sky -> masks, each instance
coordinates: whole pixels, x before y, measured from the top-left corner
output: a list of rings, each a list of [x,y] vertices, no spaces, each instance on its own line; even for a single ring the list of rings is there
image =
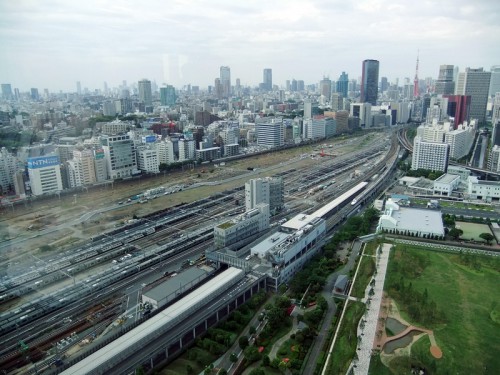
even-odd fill
[[[203,88],[213,84],[221,66],[230,66],[232,85],[238,77],[243,85],[258,85],[263,79],[263,68],[273,69],[273,84],[284,86],[287,79],[303,79],[306,84],[317,83],[326,75],[335,81],[344,70],[352,80],[360,77],[363,59],[380,60],[380,77],[385,76],[391,81],[408,77],[414,79],[417,53],[420,57],[419,78],[437,77],[440,64],[454,64],[462,71],[467,67],[484,67],[487,71],[494,65],[500,65],[500,0],[273,0],[144,0],[140,1],[102,0],[0,0],[0,83],[11,83],[12,87],[25,91],[32,87],[54,91],[76,91],[76,81],[81,81],[82,87],[102,89],[105,81],[109,87],[118,87],[125,79],[129,84],[144,78],[180,87],[187,84],[198,85]]]

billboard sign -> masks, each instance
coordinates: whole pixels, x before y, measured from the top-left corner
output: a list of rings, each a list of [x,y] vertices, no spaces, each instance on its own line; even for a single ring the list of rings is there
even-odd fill
[[[28,169],[38,169],[51,166],[55,166],[60,164],[59,157],[57,156],[43,156],[45,157],[40,157],[28,158],[27,162],[28,164]]]

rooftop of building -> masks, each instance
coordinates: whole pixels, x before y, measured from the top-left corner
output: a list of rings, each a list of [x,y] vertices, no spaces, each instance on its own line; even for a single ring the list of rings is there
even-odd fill
[[[191,267],[180,273],[176,275],[155,286],[151,289],[143,293],[146,296],[150,298],[158,301],[177,291],[183,286],[187,285],[198,279],[204,278],[208,276],[208,272],[206,270],[196,267]]]
[[[386,209],[383,215],[381,216],[380,221],[387,220],[392,222],[395,229],[404,230],[409,230],[421,232],[427,232],[440,233],[444,234],[444,230],[441,211],[428,209],[402,207],[390,199],[386,202]]]
[[[435,180],[435,182],[443,183],[445,184],[449,184],[460,178],[458,175],[446,173],[444,174]]]

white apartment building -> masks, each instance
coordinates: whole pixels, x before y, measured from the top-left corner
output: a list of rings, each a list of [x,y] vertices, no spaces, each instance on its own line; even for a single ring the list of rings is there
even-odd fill
[[[68,174],[70,187],[75,187],[89,185],[93,184],[97,182],[96,173],[96,169],[95,158],[93,150],[87,149],[82,150],[73,150],[73,158],[67,162],[68,168]]]
[[[324,138],[332,137],[336,131],[336,120],[332,118],[323,117],[319,118],[315,118],[309,119],[304,121],[307,132],[307,138],[311,139]]]
[[[498,145],[494,145],[491,150],[490,153],[488,161],[488,170],[496,172],[500,172],[500,146]]]
[[[148,173],[159,173],[159,163],[158,152],[154,144],[148,144],[146,145],[142,145],[137,147],[137,161],[138,167],[141,172]]]
[[[276,119],[272,119],[264,118],[257,121],[255,125],[255,131],[257,139],[257,143],[259,146],[272,147],[278,147],[284,145],[284,127],[283,122],[281,118]]]
[[[106,155],[108,175],[110,179],[122,178],[129,177],[135,174],[138,174],[135,149],[134,144],[129,135],[125,134],[121,134],[119,135],[102,135],[101,138],[102,147]]]
[[[178,143],[179,151],[179,162],[187,161],[190,160],[194,160],[196,155],[195,145],[195,141],[191,139],[179,139]]]
[[[13,154],[9,153],[4,146],[0,151],[0,194],[4,194],[9,191],[14,190],[14,175],[18,168],[18,160]]]
[[[40,157],[28,158],[28,172],[32,194],[36,196],[55,192],[63,190],[59,158],[58,156],[44,156]]]
[[[284,204],[283,191],[283,181],[281,177],[268,177],[264,178],[252,179],[245,183],[245,206],[247,211],[255,208],[259,204],[263,203],[269,205],[269,209],[272,214],[282,209]]]
[[[122,121],[117,119],[117,120],[112,121],[110,122],[97,124],[98,128],[100,125],[102,134],[111,135],[126,133],[129,129],[134,127],[131,123]]]
[[[169,138],[168,138],[163,141],[159,142],[157,145],[158,155],[158,159],[160,164],[171,164],[175,162],[176,160],[174,150],[174,145],[173,141]]]
[[[449,145],[444,143],[429,142],[425,142],[417,135],[414,140],[412,160],[412,165],[411,169],[426,169],[436,171],[441,171],[446,172],[449,158]]]

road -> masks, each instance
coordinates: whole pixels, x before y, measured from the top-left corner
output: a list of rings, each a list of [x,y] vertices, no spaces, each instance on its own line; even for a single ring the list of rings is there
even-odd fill
[[[500,213],[496,211],[476,209],[457,208],[446,206],[440,208],[441,212],[443,213],[457,216],[485,218],[496,219],[499,217]],[[426,205],[417,205],[412,204],[412,207],[419,208],[426,208]]]

